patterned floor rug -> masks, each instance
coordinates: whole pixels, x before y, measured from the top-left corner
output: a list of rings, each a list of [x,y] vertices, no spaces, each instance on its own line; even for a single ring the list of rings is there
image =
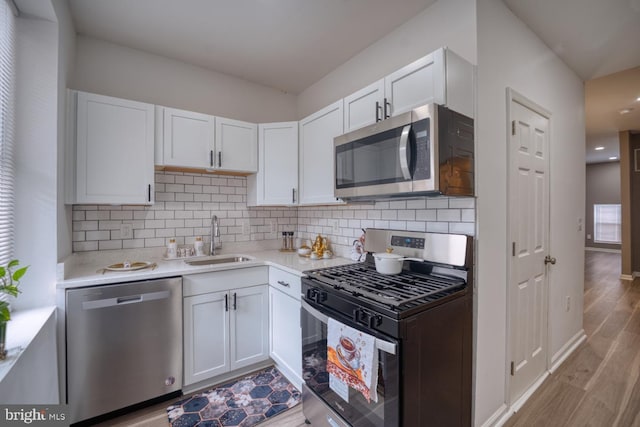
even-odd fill
[[[172,427],[216,427],[227,426],[250,427],[298,404],[301,400],[300,393],[275,367],[270,367],[254,374],[182,400],[175,403],[167,408],[169,421]]]

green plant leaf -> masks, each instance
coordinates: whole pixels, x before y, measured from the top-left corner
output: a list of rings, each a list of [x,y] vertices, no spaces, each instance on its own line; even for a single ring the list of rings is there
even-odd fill
[[[0,278],[3,278],[5,276],[6,272],[6,271],[5,267],[0,267]]]
[[[23,277],[26,272],[28,268],[28,266],[17,270],[14,272],[12,277],[13,281],[18,281]]]
[[[0,302],[0,322],[6,322],[10,320],[11,320],[11,315],[8,307],[8,303],[4,302]]]
[[[0,291],[15,297],[17,297],[20,292],[21,292],[16,285],[8,285],[0,287]]]
[[[9,262],[7,266],[8,268],[12,268],[18,266],[19,264],[19,260],[13,260]]]

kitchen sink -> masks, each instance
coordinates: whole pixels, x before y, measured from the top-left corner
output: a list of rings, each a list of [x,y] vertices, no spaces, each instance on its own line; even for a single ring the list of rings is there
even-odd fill
[[[237,256],[233,255],[231,256],[213,256],[196,258],[196,259],[185,260],[185,263],[194,266],[210,265],[230,263],[240,263],[255,260],[251,257],[241,256]]]

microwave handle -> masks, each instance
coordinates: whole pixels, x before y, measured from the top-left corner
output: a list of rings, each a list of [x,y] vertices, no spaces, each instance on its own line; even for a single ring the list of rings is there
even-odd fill
[[[410,124],[404,127],[401,134],[399,147],[398,148],[399,152],[398,152],[400,163],[401,170],[404,178],[407,180],[411,180],[411,173],[409,169],[409,164],[407,155],[409,139],[409,135],[411,128]]]
[[[314,308],[304,300],[301,300],[301,308],[310,314],[310,315],[326,325],[328,324],[329,317]],[[397,345],[394,343],[380,339],[381,338],[375,338],[377,348],[389,354],[396,355]]]

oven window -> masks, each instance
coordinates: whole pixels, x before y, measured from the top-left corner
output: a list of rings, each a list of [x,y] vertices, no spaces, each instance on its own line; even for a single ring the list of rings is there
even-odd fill
[[[367,402],[362,394],[349,387],[348,403],[329,387],[329,375],[326,370],[327,352],[327,325],[309,314],[306,310],[302,310],[303,348],[303,378],[308,388],[314,392],[354,427],[397,425],[398,407],[392,407],[399,404],[397,387],[398,377],[395,367],[395,357],[379,350],[378,384],[377,388],[378,402]],[[396,378],[391,378],[394,371]]]
[[[400,163],[399,150],[400,138],[402,131],[402,127],[393,129],[336,147],[336,188],[350,188],[410,181],[404,178]],[[407,157],[410,162],[413,142],[411,136],[407,151]],[[410,164],[409,170],[413,170]]]

